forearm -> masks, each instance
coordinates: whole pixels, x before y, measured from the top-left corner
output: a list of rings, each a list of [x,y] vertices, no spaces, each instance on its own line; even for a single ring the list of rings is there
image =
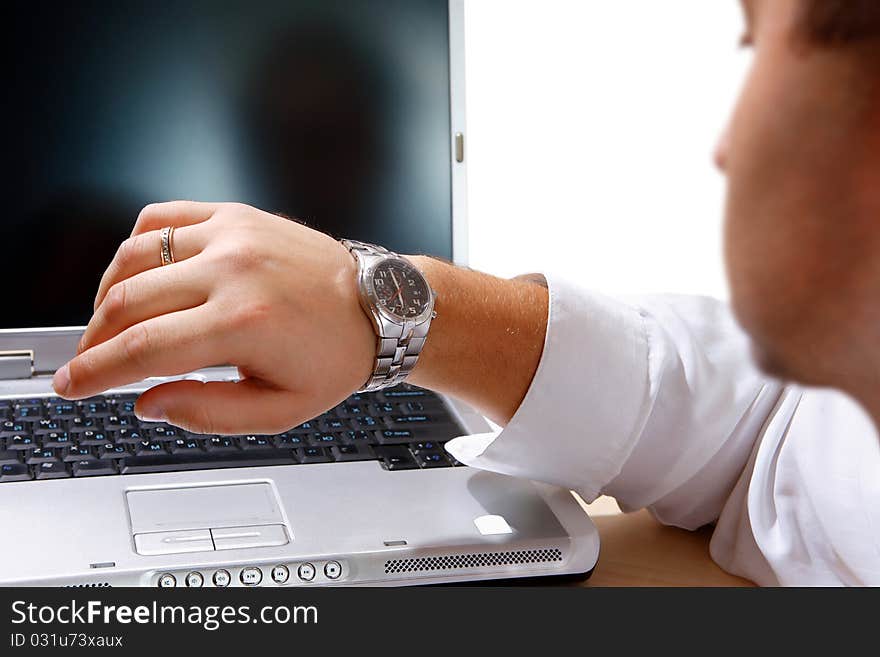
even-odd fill
[[[437,294],[436,308],[437,316],[432,323],[428,338],[417,365],[408,379],[414,384],[454,396],[468,403],[498,424],[505,425],[516,411],[529,387],[542,354],[548,314],[548,292],[545,286],[522,279],[507,280],[461,268],[424,256],[412,256],[411,260],[420,268]]]

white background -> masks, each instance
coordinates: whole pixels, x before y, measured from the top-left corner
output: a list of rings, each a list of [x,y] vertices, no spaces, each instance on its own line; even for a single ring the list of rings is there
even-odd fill
[[[737,47],[743,24],[737,0],[466,0],[466,36],[470,245],[470,265],[505,277],[527,271],[556,271],[579,280],[591,288],[610,293],[661,292],[699,293],[727,297],[720,246],[724,183],[711,161],[714,145],[727,120],[748,64],[748,54]]]

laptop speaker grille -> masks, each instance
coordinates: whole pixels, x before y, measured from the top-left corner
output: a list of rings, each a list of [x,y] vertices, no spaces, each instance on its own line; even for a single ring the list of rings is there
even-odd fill
[[[529,564],[557,562],[562,561],[562,553],[560,549],[554,548],[448,555],[415,558],[387,560],[384,565],[385,574],[467,569],[505,565]]]
[[[64,586],[64,588],[107,588],[113,586],[107,582],[96,582],[94,583],[83,583],[69,584]]]

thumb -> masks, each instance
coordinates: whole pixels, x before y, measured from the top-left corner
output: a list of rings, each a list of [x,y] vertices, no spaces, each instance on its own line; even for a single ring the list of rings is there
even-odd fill
[[[292,393],[276,389],[254,379],[246,379],[236,382],[203,382],[188,380],[169,382],[149,389],[138,398],[135,409],[136,416],[143,421],[159,422],[164,421],[190,432],[205,434],[271,434],[283,432],[297,423],[291,400]]]

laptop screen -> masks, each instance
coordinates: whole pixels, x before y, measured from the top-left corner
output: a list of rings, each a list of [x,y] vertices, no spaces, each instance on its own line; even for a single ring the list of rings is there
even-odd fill
[[[3,150],[3,252],[0,275],[12,292],[3,326],[21,328],[87,324],[99,279],[145,203],[166,200],[238,201],[301,220],[332,235],[379,243],[402,253],[424,252],[451,258],[452,238],[448,1],[442,0],[191,0],[57,3],[29,1],[14,2],[4,21],[6,99],[0,110],[6,133]]]

